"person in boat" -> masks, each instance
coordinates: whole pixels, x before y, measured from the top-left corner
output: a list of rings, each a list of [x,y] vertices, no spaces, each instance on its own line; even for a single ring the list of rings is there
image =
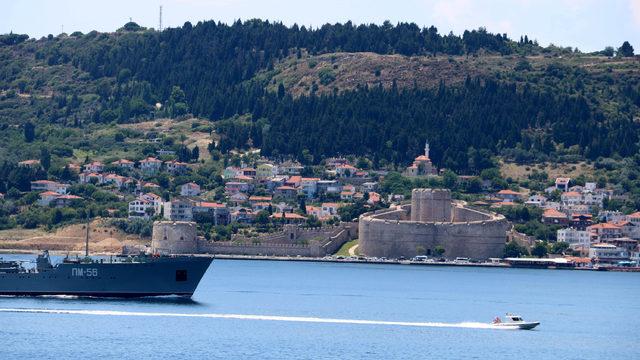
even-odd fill
[[[501,321],[500,316],[499,318],[498,316],[494,318],[493,323],[493,324],[497,324],[501,323]]]

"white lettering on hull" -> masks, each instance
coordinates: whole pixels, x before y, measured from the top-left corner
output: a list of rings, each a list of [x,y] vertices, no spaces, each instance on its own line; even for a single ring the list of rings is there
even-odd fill
[[[98,269],[96,268],[72,268],[71,275],[75,277],[97,277],[98,275]]]

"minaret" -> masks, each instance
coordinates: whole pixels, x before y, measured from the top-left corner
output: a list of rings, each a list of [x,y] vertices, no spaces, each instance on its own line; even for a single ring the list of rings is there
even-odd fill
[[[428,140],[426,140],[425,143],[425,155],[428,159],[429,157],[430,148],[429,145]]]

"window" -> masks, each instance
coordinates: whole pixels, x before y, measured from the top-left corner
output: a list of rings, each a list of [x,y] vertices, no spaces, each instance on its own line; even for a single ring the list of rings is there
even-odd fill
[[[179,282],[187,281],[187,270],[176,270],[176,281]]]

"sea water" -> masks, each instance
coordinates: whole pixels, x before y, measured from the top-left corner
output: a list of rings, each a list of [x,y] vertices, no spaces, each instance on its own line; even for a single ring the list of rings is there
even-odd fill
[[[67,297],[0,297],[0,359],[129,358],[225,359],[248,358],[275,359],[392,359],[396,358],[473,359],[504,358],[527,359],[583,359],[640,358],[640,320],[640,274],[580,271],[296,262],[215,260],[192,299],[170,298],[126,300]],[[541,321],[541,325],[533,331],[499,330],[488,325],[494,317],[507,312],[517,313],[527,320]]]

